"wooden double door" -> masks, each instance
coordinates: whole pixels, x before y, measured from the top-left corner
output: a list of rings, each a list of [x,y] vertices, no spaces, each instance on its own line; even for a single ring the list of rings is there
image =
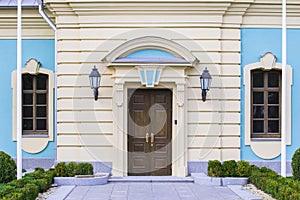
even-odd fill
[[[172,138],[172,91],[167,89],[129,89],[128,92],[128,149],[128,175],[155,176],[168,175],[172,175],[172,146],[171,142]]]

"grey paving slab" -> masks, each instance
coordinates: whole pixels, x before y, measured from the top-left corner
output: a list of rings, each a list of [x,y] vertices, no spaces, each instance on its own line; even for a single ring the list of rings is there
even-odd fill
[[[229,188],[234,192],[241,197],[243,197],[244,200],[260,200],[263,199],[253,194],[249,191],[247,189],[243,189],[242,186],[236,185],[228,185]]]
[[[112,182],[105,185],[93,186],[77,186],[68,194],[64,197],[55,198],[55,200],[64,200],[62,199],[71,200],[140,200],[208,200],[238,200],[243,199],[247,200],[252,199],[247,196],[244,199],[242,193],[238,194],[232,190],[238,190],[242,188],[234,188],[209,185],[202,185],[193,183],[185,182],[168,182],[164,183],[158,182],[121,182],[123,183],[116,182]],[[56,191],[53,195],[55,196]]]
[[[83,199],[87,193],[89,189],[89,186],[84,186],[78,187],[78,186],[74,188],[71,193],[67,196],[67,200]]]
[[[47,200],[58,200],[63,199],[71,193],[71,191],[76,187],[74,186],[62,186],[56,190],[55,193],[48,197]]]

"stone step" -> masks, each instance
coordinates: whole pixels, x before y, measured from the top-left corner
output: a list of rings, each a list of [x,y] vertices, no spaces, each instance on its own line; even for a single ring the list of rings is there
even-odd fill
[[[189,182],[193,183],[194,181],[194,179],[190,177],[184,177],[166,176],[128,176],[124,177],[116,176],[112,176],[107,180],[110,182]]]

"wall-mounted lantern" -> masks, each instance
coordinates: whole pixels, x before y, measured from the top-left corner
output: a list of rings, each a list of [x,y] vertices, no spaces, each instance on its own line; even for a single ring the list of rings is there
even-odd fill
[[[96,102],[98,98],[98,89],[100,86],[101,76],[96,67],[95,65],[91,72],[89,76],[90,82],[90,86],[94,91],[94,98]]]
[[[209,90],[211,83],[212,78],[208,70],[207,69],[206,67],[203,71],[202,75],[200,77],[200,81],[202,92],[202,101],[205,102],[206,100],[206,95],[208,90]]]

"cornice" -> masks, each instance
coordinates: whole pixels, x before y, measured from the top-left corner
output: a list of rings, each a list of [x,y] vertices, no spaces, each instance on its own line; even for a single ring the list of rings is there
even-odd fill
[[[64,25],[60,24],[58,26],[74,27],[76,24],[80,27],[122,27],[122,23],[127,27],[135,28],[142,27],[230,27],[234,28],[245,27],[279,27],[281,24],[281,0],[192,0],[185,1],[179,0],[153,0],[149,1],[133,0],[120,0],[116,1],[112,0],[101,1],[97,0],[44,0],[48,9],[58,16],[64,16],[69,15],[83,17],[94,17],[99,16],[104,17],[101,19],[112,18],[115,16],[122,18],[122,16],[130,16],[133,18],[143,16],[162,16],[166,19],[166,23],[163,23],[163,19],[159,22],[149,23],[145,23],[117,21],[107,21],[98,19],[100,23],[95,21],[86,25],[84,20],[73,23],[72,25],[67,22]],[[300,0],[287,0],[287,21],[288,27],[300,27]],[[189,16],[190,21],[177,22],[167,21],[171,16]],[[199,19],[200,15],[203,18]]]

